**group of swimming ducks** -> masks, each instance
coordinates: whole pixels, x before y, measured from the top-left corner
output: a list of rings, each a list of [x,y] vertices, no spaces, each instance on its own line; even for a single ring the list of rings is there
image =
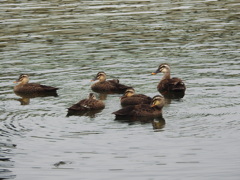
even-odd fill
[[[119,83],[119,80],[115,79],[111,80],[107,80],[106,73],[102,72],[98,72],[92,81],[98,81],[91,86],[92,91],[99,93],[111,94],[113,93],[124,94],[120,99],[122,108],[112,113],[119,117],[157,117],[162,115],[162,109],[165,103],[164,98],[182,98],[185,93],[186,87],[182,80],[178,78],[170,78],[170,67],[167,63],[162,63],[158,68],[152,75],[154,75],[160,72],[164,74],[162,78],[157,87],[158,91],[164,96],[157,95],[152,98],[143,94],[135,94],[134,88]],[[38,96],[45,95],[49,94],[50,95],[56,94],[59,88],[37,84],[38,83],[29,83],[29,76],[23,73],[15,83],[19,83],[14,87],[14,91],[18,96],[32,95],[36,94]],[[89,111],[95,111],[104,109],[105,104],[102,100],[98,100],[95,96],[94,93],[90,93],[88,98],[81,100],[77,103],[68,108],[68,114],[76,114]]]

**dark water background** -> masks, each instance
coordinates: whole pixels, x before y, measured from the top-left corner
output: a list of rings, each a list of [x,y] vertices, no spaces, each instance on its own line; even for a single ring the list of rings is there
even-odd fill
[[[183,0],[101,1],[55,1],[18,1],[2,0],[0,4],[0,100],[0,178],[31,179],[90,179],[171,179],[240,179],[240,173],[240,103],[239,99],[240,93],[240,53],[239,49],[240,25],[240,3],[236,0],[201,0],[197,1]],[[116,121],[111,113],[120,108],[119,94],[105,96],[106,109],[92,117],[86,116],[76,116],[66,117],[68,107],[86,97],[90,91],[91,80],[98,71],[106,71],[109,79],[119,78],[122,83],[133,86],[137,92],[153,96],[158,94],[156,87],[162,75],[149,75],[164,61],[172,66],[172,75],[183,79],[187,87],[186,95],[182,100],[170,100],[163,110],[166,125],[161,125],[162,122],[147,123],[135,122],[131,123]],[[32,98],[28,105],[21,105],[20,98],[13,93],[14,82],[22,72],[29,74],[31,81],[60,88],[58,97],[46,97]]]

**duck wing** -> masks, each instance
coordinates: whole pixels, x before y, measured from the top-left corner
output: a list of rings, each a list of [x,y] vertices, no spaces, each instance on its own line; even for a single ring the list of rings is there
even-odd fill
[[[114,112],[111,114],[115,114],[117,116],[127,116],[131,115],[131,114],[134,110],[135,106],[128,106],[126,107],[125,107]]]
[[[151,107],[149,105],[145,104],[138,104],[140,105],[128,106],[123,108],[119,110],[112,113],[113,114],[115,114],[117,116],[146,116],[151,115],[152,111],[153,111]]]
[[[89,99],[84,99],[82,100],[77,103],[73,105],[69,108],[68,109],[68,110],[81,111],[85,111],[90,109],[90,105],[89,107],[88,102]]]
[[[126,106],[126,105],[130,105],[145,104],[150,104],[152,99],[152,98],[149,97],[145,95],[141,94],[135,94],[137,95],[133,95],[130,97],[123,96],[121,99],[121,105]]]
[[[106,106],[105,105],[102,101],[94,99],[84,99],[82,100],[77,103],[73,105],[69,108],[68,108],[69,110],[82,111],[86,111],[95,110],[102,109]]]
[[[140,101],[144,104],[150,104],[152,100],[152,98],[143,94],[135,94],[137,95],[133,95],[132,97],[140,99]]]
[[[172,78],[171,81],[172,79],[171,83],[173,87],[172,89],[175,90],[185,90],[186,89],[185,85],[181,79],[177,78]]]
[[[100,101],[102,100],[92,99],[88,104],[88,105],[91,109],[92,110],[96,110],[103,109],[105,106],[104,102]]]
[[[154,112],[154,108],[153,108],[148,104],[139,104],[141,105],[137,105],[133,112],[132,111],[133,116],[152,116]]]
[[[112,79],[114,80],[110,80],[106,81],[111,85],[113,91],[119,92],[120,93],[124,93],[128,88],[132,88],[129,86],[125,86],[127,85],[120,84],[118,79]]]
[[[59,89],[60,88],[57,88],[50,86],[43,85],[35,83],[30,83],[26,84],[22,87],[21,88],[22,90],[26,89],[24,90],[29,91],[44,92],[55,91]]]
[[[161,91],[185,91],[186,88],[185,85],[181,79],[177,78],[173,78],[171,79],[167,79],[163,80],[159,83],[158,88]]]

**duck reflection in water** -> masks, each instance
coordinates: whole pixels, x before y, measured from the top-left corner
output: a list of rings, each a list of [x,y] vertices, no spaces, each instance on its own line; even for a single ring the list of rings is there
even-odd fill
[[[153,129],[158,130],[164,128],[166,123],[164,118],[161,116],[156,118],[152,121],[152,123]]]
[[[21,104],[22,105],[26,105],[30,104],[30,98],[23,97],[18,99],[17,99]]]
[[[104,101],[102,100],[106,100],[108,95],[107,93],[98,93],[98,99]]]
[[[22,98],[17,99],[21,104],[22,105],[26,105],[30,104],[30,99],[38,97],[47,97],[49,96],[58,97],[58,94],[55,92],[53,92],[49,93],[51,92],[45,93],[35,93],[31,94],[21,93],[15,92],[16,95]]]
[[[80,100],[79,102],[71,106],[68,110],[67,116],[77,115],[82,116],[87,116],[94,117],[96,113],[103,111],[101,110],[105,108],[105,103],[101,100],[96,99],[94,93],[90,93],[87,99]]]
[[[52,96],[56,97],[58,96],[57,91],[59,88],[48,86],[43,85],[35,83],[28,83],[29,81],[29,76],[26,74],[21,74],[18,79],[13,83],[17,83],[19,84],[14,87],[14,92],[16,95],[21,97],[21,98],[17,100],[21,102],[21,105],[26,105],[30,103],[30,99],[32,98],[39,97],[43,97]]]

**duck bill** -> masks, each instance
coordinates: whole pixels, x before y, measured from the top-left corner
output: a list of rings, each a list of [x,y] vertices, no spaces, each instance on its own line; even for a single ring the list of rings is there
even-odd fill
[[[12,83],[19,83],[19,80],[17,80]]]
[[[97,77],[95,77],[90,81],[96,81],[97,79]]]
[[[157,105],[153,104],[152,103],[151,107],[155,107]]]
[[[159,73],[158,69],[157,71],[150,73],[153,75],[157,75],[155,74]]]

